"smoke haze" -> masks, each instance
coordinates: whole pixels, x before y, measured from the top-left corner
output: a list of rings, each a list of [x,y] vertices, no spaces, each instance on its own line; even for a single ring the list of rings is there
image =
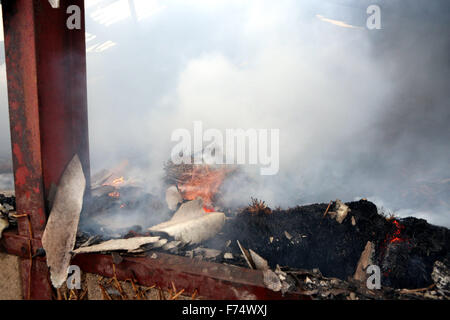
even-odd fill
[[[450,226],[450,128],[449,56],[450,44],[450,7],[447,1],[330,1],[295,0],[270,1],[204,0],[134,1],[135,12],[121,17],[129,1],[87,0],[88,64],[88,89],[91,165],[93,171],[114,166],[123,159],[128,159],[145,185],[152,191],[161,187],[163,163],[169,159],[172,147],[171,134],[177,128],[192,130],[194,121],[202,121],[204,128],[280,129],[280,172],[274,176],[259,176],[259,168],[245,168],[251,182],[245,183],[231,179],[225,186],[223,199],[231,205],[247,204],[251,197],[261,198],[271,206],[287,207],[314,202],[327,202],[337,198],[348,201],[364,197],[399,215],[425,218],[431,223]],[[1,152],[8,153],[6,85],[1,79]],[[381,5],[382,30],[366,29],[366,9],[371,4]],[[119,11],[109,10],[113,6],[123,5]]]

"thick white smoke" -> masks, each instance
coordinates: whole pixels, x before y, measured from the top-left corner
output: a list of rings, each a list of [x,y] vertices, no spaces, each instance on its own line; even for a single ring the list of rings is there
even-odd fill
[[[280,170],[277,176],[260,177],[256,168],[246,168],[253,182],[229,181],[223,198],[231,204],[248,203],[251,196],[261,198],[271,205],[284,207],[318,201],[323,202],[338,198],[347,201],[365,197],[398,214],[424,217],[433,223],[450,225],[448,197],[450,148],[448,76],[449,72],[448,5],[443,1],[377,1],[382,10],[382,29],[370,31],[366,27],[366,9],[371,1],[304,0],[262,1],[190,1],[151,1],[152,14],[145,15],[142,1],[134,1],[138,19],[133,21],[132,15],[105,27],[95,18],[102,1],[93,1],[87,8],[87,31],[96,37],[87,43],[88,47],[107,41],[116,43],[106,51],[88,51],[88,75],[90,140],[93,171],[111,166],[127,158],[150,190],[160,187],[164,161],[168,160],[174,142],[170,141],[171,133],[178,128],[193,129],[193,121],[201,120],[205,128],[280,129]]]

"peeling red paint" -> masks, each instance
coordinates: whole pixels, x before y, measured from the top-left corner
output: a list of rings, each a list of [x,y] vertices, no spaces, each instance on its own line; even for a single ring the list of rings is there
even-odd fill
[[[115,267],[115,275],[112,267],[113,263],[111,255],[89,254],[79,254],[74,257],[72,264],[79,266],[83,271],[109,277],[116,275],[119,280],[124,280],[132,278],[136,279],[139,284],[146,286],[156,285],[162,288],[168,288],[174,285],[178,288],[184,288],[186,293],[191,294],[197,291],[199,295],[209,299],[241,300],[245,298],[250,298],[264,300],[292,299],[296,300],[303,299],[310,299],[310,297],[303,295],[300,291],[284,295],[280,292],[275,292],[267,288],[264,282],[264,276],[262,271],[203,261],[198,261],[185,257],[155,252],[156,258],[149,258],[153,254],[149,252],[147,257],[124,257],[123,261]]]
[[[27,178],[30,177],[30,172],[27,167],[23,166],[21,166],[15,170],[15,184],[18,186],[22,186],[26,185],[27,181]]]
[[[39,215],[40,219],[41,217],[40,221],[39,221],[42,226],[44,226],[46,222],[44,218],[42,217],[45,217],[45,214],[43,209],[41,208],[38,209]]]
[[[23,154],[18,144],[17,143],[13,143],[13,146],[12,151],[19,165],[24,165],[23,156]]]
[[[18,219],[18,234],[26,238],[30,236],[29,221],[34,239],[41,239],[46,223],[46,201],[51,184],[57,184],[64,169],[75,153],[80,157],[88,186],[90,177],[88,143],[85,32],[54,27],[59,25],[64,27],[67,18],[65,9],[70,5],[78,5],[82,13],[82,29],[84,29],[84,0],[61,0],[61,10],[55,10],[45,1],[16,0],[2,2],[1,10],[3,14],[5,57],[7,76],[9,112],[17,210],[18,215],[28,214],[30,219]],[[31,299],[48,298],[51,294],[51,287],[47,280],[48,267],[38,268],[34,264],[31,277],[32,286]],[[22,264],[22,282],[27,285],[29,269],[26,264]]]
[[[21,123],[17,123],[14,127],[14,130],[19,133],[22,131],[22,127]]]

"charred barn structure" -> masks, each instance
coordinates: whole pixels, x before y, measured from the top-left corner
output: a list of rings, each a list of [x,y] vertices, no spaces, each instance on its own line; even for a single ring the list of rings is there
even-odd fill
[[[74,300],[93,299],[117,300],[138,299],[284,299],[305,300],[324,299],[355,300],[414,299],[447,300],[450,296],[450,230],[415,217],[403,218],[381,212],[374,203],[363,198],[348,202],[335,199],[329,202],[281,208],[271,207],[262,199],[251,198],[247,206],[230,206],[221,197],[222,185],[244,174],[236,165],[175,164],[169,159],[164,165],[164,194],[155,195],[137,186],[125,173],[126,163],[91,175],[89,152],[86,62],[85,0],[40,1],[16,0],[2,2],[11,140],[15,192],[0,192],[0,289],[15,287],[1,271],[9,263],[17,264],[16,288],[21,293],[14,298]],[[69,6],[80,8],[80,28],[66,28]],[[71,287],[69,281],[78,267],[81,271],[80,286]],[[128,225],[126,219],[138,213],[141,218],[136,225]]]

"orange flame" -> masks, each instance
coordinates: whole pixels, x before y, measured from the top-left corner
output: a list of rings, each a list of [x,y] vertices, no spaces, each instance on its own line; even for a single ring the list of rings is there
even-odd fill
[[[215,209],[214,208],[210,208],[210,207],[205,206],[204,205],[203,210],[208,213],[213,212],[215,212]]]
[[[104,183],[103,182],[103,186],[112,186],[117,187],[125,183],[125,180],[123,176],[119,177],[114,179],[110,178]]]
[[[193,169],[191,176],[186,180],[179,184],[178,187],[184,199],[189,200],[193,200],[200,196],[203,200],[205,212],[214,212],[213,205],[213,199],[220,187],[229,171],[228,169],[211,169],[207,166],[198,166]]]
[[[119,185],[124,183],[124,178],[123,176],[118,178],[117,178],[112,181],[112,185],[115,186]]]

